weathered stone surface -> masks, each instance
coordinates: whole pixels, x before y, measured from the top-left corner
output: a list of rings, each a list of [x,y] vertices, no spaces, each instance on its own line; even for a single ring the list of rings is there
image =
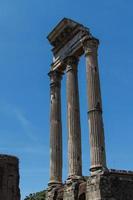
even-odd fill
[[[48,36],[48,39],[50,43],[53,47],[53,49],[52,49],[54,57],[53,58],[53,62],[51,66],[52,70],[60,69],[64,68],[65,70],[64,61],[68,56],[77,56],[77,57],[81,56],[84,52],[83,46],[81,40],[83,41],[86,36],[91,39],[91,35],[89,29],[78,23],[70,19],[64,18],[53,30]]]
[[[58,184],[49,186],[48,190],[47,188],[46,196],[46,200],[63,200],[64,186],[62,185],[56,185]]]
[[[50,180],[49,184],[56,184],[54,183],[60,184],[62,181],[62,129],[61,110],[61,81],[62,73],[61,73],[57,71],[52,71],[49,73],[50,79],[50,95],[51,99],[50,106],[51,110],[50,115]]]
[[[132,200],[133,198],[133,173],[123,172],[122,172],[115,170],[115,172],[113,172],[105,171],[104,173],[100,173],[95,176],[90,177],[87,182],[87,186],[86,197],[87,200],[126,200]]]
[[[67,180],[64,186],[64,191],[63,200],[76,200],[81,199],[82,195],[83,196],[85,189],[86,191],[86,185],[85,180],[82,176],[82,178],[76,179],[72,178],[74,179]]]
[[[68,57],[66,61],[66,65],[67,65],[66,69],[67,83],[67,115],[68,135],[68,175],[69,177],[74,176],[82,176],[82,162],[81,143],[81,136],[80,117],[79,97],[78,83],[78,79],[77,70],[78,59],[75,57]]]
[[[20,200],[19,180],[19,163],[18,158],[14,157],[15,156],[4,155],[0,155],[0,200]]]
[[[48,199],[47,197],[46,199],[51,200],[132,200],[133,198],[133,172],[113,170],[108,170],[106,171],[102,171],[93,176],[87,177],[86,178],[86,182],[84,178],[84,180],[70,180],[70,182],[66,182],[64,186],[60,187],[53,188],[49,194],[50,194]]]
[[[87,84],[88,104],[89,109],[88,110],[88,117],[90,140],[90,154],[91,164],[90,169],[92,173],[98,170],[98,169],[102,169],[106,168],[106,157],[105,146],[104,131],[102,113],[102,104],[101,93],[99,75],[97,52],[99,41],[96,39],[88,39],[90,40],[85,40],[83,43],[85,51],[86,60],[86,64]]]

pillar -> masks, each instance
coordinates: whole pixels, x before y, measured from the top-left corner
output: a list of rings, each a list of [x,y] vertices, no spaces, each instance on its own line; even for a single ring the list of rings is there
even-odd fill
[[[84,47],[86,59],[86,63],[87,83],[88,105],[89,105],[88,116],[89,127],[90,141],[90,152],[91,164],[90,171],[93,172],[99,169],[103,169],[106,168],[106,159],[105,146],[104,131],[102,113],[102,104],[100,87],[99,72],[98,66],[97,51],[99,42],[97,39],[93,38],[85,41],[84,42]]]
[[[78,84],[78,80],[77,69],[78,59],[75,57],[68,57],[66,60],[66,69],[67,89],[67,116],[68,136],[68,176],[69,178],[78,176],[82,176],[82,167],[81,148],[81,137],[80,118],[79,98]]]
[[[50,88],[51,102],[50,107],[51,105],[50,118],[50,180],[49,185],[54,184],[61,184],[62,182],[62,131],[61,112],[61,81],[62,73],[58,71],[51,71],[49,74],[51,83],[50,84]]]

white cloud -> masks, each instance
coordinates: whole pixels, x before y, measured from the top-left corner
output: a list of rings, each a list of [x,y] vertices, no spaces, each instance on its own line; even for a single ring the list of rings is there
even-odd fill
[[[37,127],[33,125],[26,115],[21,109],[16,106],[6,103],[1,103],[0,101],[0,114],[1,116],[4,115],[10,118],[11,118],[12,123],[16,124],[16,126],[18,126],[19,131],[10,130],[10,127],[8,127],[8,123],[7,122],[7,126],[4,130],[0,130],[3,136],[3,141],[1,141],[0,152],[6,152],[8,153],[10,149],[11,154],[12,153],[23,154],[27,153],[32,154],[44,155],[46,151],[45,152],[45,147],[42,140],[38,136],[40,131]]]
[[[37,141],[38,140],[37,135],[38,130],[36,129],[38,128],[34,127],[30,121],[30,120],[27,119],[26,114],[24,114],[24,112],[19,108],[17,106],[6,103],[1,103],[0,110],[3,114],[9,116],[7,117],[11,117],[17,125],[19,124],[23,130],[23,131],[29,139],[33,141]]]

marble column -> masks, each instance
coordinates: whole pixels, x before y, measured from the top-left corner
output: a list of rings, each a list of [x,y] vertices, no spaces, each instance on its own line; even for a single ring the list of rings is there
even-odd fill
[[[105,146],[104,131],[102,113],[102,104],[100,86],[99,73],[98,64],[97,51],[99,42],[97,39],[93,38],[85,41],[84,42],[84,47],[86,59],[86,63],[87,83],[88,105],[89,105],[88,116],[89,127],[90,141],[90,150],[91,164],[90,171],[93,172],[99,170],[97,169],[102,169],[106,168],[106,157]]]
[[[61,112],[61,81],[62,73],[57,71],[51,71],[49,74],[51,83],[50,84],[50,88],[51,102],[50,107],[51,105],[50,120],[50,180],[49,185],[54,184],[58,184],[62,183],[62,131]]]
[[[66,69],[67,89],[67,116],[68,136],[68,177],[70,178],[80,176],[82,176],[82,164],[81,145],[81,136],[80,117],[79,98],[78,84],[78,80],[77,69],[78,59],[75,57],[68,57],[66,60]]]

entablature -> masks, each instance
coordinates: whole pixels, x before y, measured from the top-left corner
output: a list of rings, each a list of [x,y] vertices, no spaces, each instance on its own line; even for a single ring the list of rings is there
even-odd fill
[[[93,37],[90,32],[88,28],[84,27],[83,25],[76,22],[70,19],[64,18],[53,30],[47,37],[50,43],[53,47],[52,51],[53,53],[53,62],[51,66],[51,70],[58,70],[56,69],[63,71],[65,68],[65,61],[67,57],[71,56],[80,57],[84,52],[83,44],[84,40],[88,39],[92,39]]]

